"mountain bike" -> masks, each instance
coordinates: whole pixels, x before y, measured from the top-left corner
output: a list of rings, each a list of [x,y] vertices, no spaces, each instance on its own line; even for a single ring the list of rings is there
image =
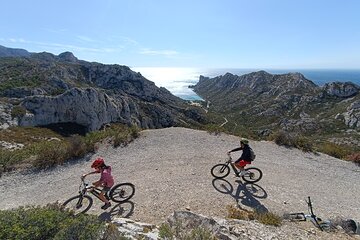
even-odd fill
[[[81,182],[79,188],[79,194],[65,201],[62,205],[64,207],[74,211],[75,214],[84,213],[88,211],[91,207],[93,203],[93,198],[87,193],[89,193],[101,200],[100,197],[101,189],[93,186],[89,186],[89,184],[85,182],[84,177],[81,177]],[[122,203],[127,201],[132,198],[135,193],[135,186],[131,183],[121,183],[112,187],[109,192],[105,196],[106,199],[111,200],[117,203]]]
[[[292,221],[310,221],[317,227],[322,231],[326,230],[326,231],[330,230],[330,221],[324,221],[320,218],[318,217],[314,214],[311,200],[309,195],[308,200],[308,201],[305,200],[308,206],[308,210],[310,214],[306,214],[302,212],[296,213],[292,213],[284,214],[284,219],[286,219]]]
[[[253,167],[249,167],[244,169],[245,172],[244,175],[240,175],[241,171],[237,169],[237,168],[232,160],[232,158],[229,154],[227,158],[225,163],[217,164],[216,165],[212,167],[211,172],[212,176],[216,178],[224,178],[229,175],[230,171],[230,169],[229,164],[237,177],[241,177],[245,182],[252,183],[258,182],[262,177],[263,173],[262,172],[259,168]]]

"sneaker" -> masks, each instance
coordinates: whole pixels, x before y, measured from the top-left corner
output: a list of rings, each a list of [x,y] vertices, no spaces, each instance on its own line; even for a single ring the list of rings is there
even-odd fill
[[[110,201],[109,203],[105,203],[101,208],[105,210],[111,206],[111,205]]]

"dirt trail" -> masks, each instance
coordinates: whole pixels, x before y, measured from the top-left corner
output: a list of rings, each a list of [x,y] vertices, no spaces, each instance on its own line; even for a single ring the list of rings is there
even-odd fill
[[[3,175],[0,180],[1,208],[7,209],[24,205],[45,204],[57,201],[62,202],[77,193],[80,175],[90,170],[90,161],[98,156],[103,156],[111,167],[117,182],[133,182],[137,188],[132,202],[112,208],[105,212],[100,209],[101,203],[96,199],[91,212],[99,214],[106,218],[111,214],[128,215],[133,219],[147,222],[158,223],[162,221],[175,210],[187,209],[210,216],[224,217],[226,213],[226,206],[236,204],[270,210],[278,213],[307,210],[305,199],[311,196],[316,214],[326,219],[338,216],[360,220],[360,189],[359,185],[360,175],[360,168],[356,165],[321,154],[316,155],[278,146],[271,142],[249,142],[257,155],[253,165],[262,169],[264,174],[263,179],[255,185],[244,184],[232,174],[223,180],[214,180],[210,173],[210,169],[214,164],[225,161],[227,151],[238,146],[238,137],[222,134],[217,137],[206,132],[182,128],[169,128],[165,129],[142,131],[140,137],[126,147],[116,148],[103,146],[96,155],[86,159],[45,171],[27,174],[13,173]]]

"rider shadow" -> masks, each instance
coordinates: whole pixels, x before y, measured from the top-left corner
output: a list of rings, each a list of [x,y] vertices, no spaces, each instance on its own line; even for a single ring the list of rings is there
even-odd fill
[[[115,218],[127,218],[131,216],[133,214],[134,210],[134,203],[131,201],[127,201],[125,202],[116,204],[109,212],[104,212],[98,216],[99,219],[103,221],[111,221]]]
[[[250,208],[260,213],[265,213],[269,211],[264,205],[260,203],[257,199],[264,199],[268,196],[266,191],[260,186],[256,184],[252,183],[243,183],[240,179],[235,181],[239,184],[234,192],[234,187],[231,183],[224,179],[214,179],[212,182],[213,187],[219,192],[224,194],[228,194],[233,197],[236,201],[239,207],[244,208]]]

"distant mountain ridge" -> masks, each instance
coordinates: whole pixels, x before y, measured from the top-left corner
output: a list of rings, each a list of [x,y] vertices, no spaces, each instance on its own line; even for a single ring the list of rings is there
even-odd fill
[[[269,133],[275,130],[295,131],[307,134],[328,134],[343,133],[350,129],[360,129],[360,87],[354,83],[348,82],[334,82],[328,83],[321,87],[306,78],[300,73],[276,74],[271,74],[264,71],[260,71],[238,76],[230,73],[212,78],[201,76],[198,83],[193,87],[194,91],[204,99],[210,102],[210,109],[225,116],[238,127],[243,126],[249,129],[253,129],[263,133]]]
[[[134,124],[144,128],[154,128],[203,124],[205,120],[202,110],[175,96],[164,88],[159,88],[152,82],[143,77],[140,73],[132,72],[128,66],[104,64],[79,60],[70,52],[66,52],[56,55],[47,52],[26,54],[26,50],[3,48],[3,54],[0,58],[0,101],[0,106],[3,110],[0,115],[0,122],[3,127],[16,124],[23,126],[35,126],[69,122],[83,125],[90,131],[99,129],[105,124],[112,122],[118,122],[126,124]],[[14,109],[21,109],[20,113],[16,114],[14,122]]]
[[[28,57],[32,54],[26,50],[22,49],[10,48],[5,47],[1,45],[0,46],[0,57]]]

